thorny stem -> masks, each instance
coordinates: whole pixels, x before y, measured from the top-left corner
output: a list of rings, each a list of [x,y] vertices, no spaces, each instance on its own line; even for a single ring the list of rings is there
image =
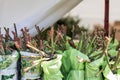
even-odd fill
[[[33,63],[33,65],[24,69],[25,72],[29,71],[31,69],[37,65],[40,64],[41,61],[45,61],[49,59],[50,58],[42,58],[42,59],[31,62]]]
[[[72,28],[71,33],[72,31],[72,40],[74,37],[75,26],[73,24]]]
[[[103,45],[105,45],[103,47],[103,51],[101,55],[99,56],[101,57],[105,55],[106,60],[109,67],[110,67],[108,56],[108,46],[110,42],[110,38],[109,37],[105,37],[105,41]]]
[[[17,28],[15,22],[14,24],[14,31],[12,31],[12,33],[14,36],[14,43],[17,49],[22,49],[22,39],[18,37]]]
[[[9,34],[9,28],[5,28],[4,26],[5,33],[6,31],[5,37],[8,39],[12,40],[11,36]]]
[[[16,48],[18,49],[22,49],[22,42],[20,38],[20,41],[15,41],[14,43]]]
[[[3,35],[1,33],[1,27],[0,30],[0,48],[1,48],[3,40]]]
[[[57,35],[56,35],[54,44],[56,44],[61,38],[65,44],[65,40],[64,40],[62,31],[58,28],[57,32],[56,30]]]
[[[14,22],[14,27],[15,31],[12,31],[12,32],[14,36],[14,40],[17,41],[18,41],[19,37],[18,39],[17,27],[16,29],[16,24]]]
[[[16,24],[14,22],[14,27],[16,35],[16,37],[18,37],[17,28],[16,29]]]
[[[54,36],[54,28],[52,27],[50,31],[51,44],[52,50],[52,55],[54,52],[54,38],[53,40]]]
[[[112,70],[115,70],[116,69],[118,64],[119,64],[120,58],[120,47],[118,51],[117,57],[113,66],[112,65]]]
[[[26,27],[23,29],[20,30],[22,31],[25,43],[26,45],[28,41],[29,41],[28,38],[28,33],[29,31]]]
[[[3,36],[1,32],[1,27],[0,30],[0,54],[5,54],[3,46]]]
[[[26,44],[26,46],[40,53],[41,56],[46,56],[46,54],[42,51],[38,49],[33,46],[32,45],[32,44],[28,42],[28,44]]]
[[[109,67],[110,69],[110,66],[108,56],[108,47],[110,40],[110,38],[109,37],[105,37],[105,42],[104,46],[105,46],[103,53],[105,54],[106,60]]]
[[[109,67],[110,69],[110,66],[108,56],[108,47],[110,40],[110,38],[109,37],[105,37],[105,41],[104,46],[103,55],[101,56],[105,55],[106,60]],[[97,78],[103,71],[104,71],[105,67],[101,69],[96,75]]]
[[[39,47],[40,48],[38,49],[43,50],[44,47],[43,42],[42,32],[44,28],[40,29],[39,26],[35,25],[36,31],[37,29],[38,35],[36,37],[38,41],[37,40]]]
[[[96,78],[97,77],[103,72],[105,68],[103,68],[96,74]]]
[[[39,26],[35,25],[35,27],[37,31],[41,38],[41,34],[44,28],[40,29]]]
[[[79,42],[77,48],[79,51],[82,45],[83,36],[83,32],[81,32],[81,39],[80,37]]]
[[[120,46],[120,40],[119,43],[116,49],[119,50]]]
[[[37,56],[31,55],[30,58],[41,58],[41,56]],[[20,56],[23,58],[28,58],[28,56]]]
[[[116,29],[112,28],[111,34],[113,35],[111,35],[112,37],[112,38],[111,42],[114,43],[115,41],[115,39]]]
[[[69,40],[69,45],[70,43],[71,47],[76,48],[76,46],[73,41],[74,40]]]
[[[47,44],[46,43],[46,47],[47,47],[52,50],[52,47]]]
[[[100,54],[97,54],[91,57],[88,58],[93,59],[95,57],[100,56]]]

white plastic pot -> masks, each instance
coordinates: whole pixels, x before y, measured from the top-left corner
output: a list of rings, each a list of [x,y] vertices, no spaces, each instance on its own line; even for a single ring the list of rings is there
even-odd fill
[[[57,58],[53,59],[49,61],[43,61],[41,64],[42,69],[43,67],[44,76],[44,80],[62,80],[63,76],[60,70],[62,64],[61,59],[62,59],[62,55],[57,55]]]
[[[21,53],[21,59],[22,65],[21,63],[22,67],[22,72],[21,70],[22,76],[22,80],[35,79],[39,79],[40,77],[41,71],[40,64],[35,65],[35,66],[30,69],[26,71],[24,71],[25,69],[34,65],[32,62],[39,59],[39,55],[39,54],[32,53],[28,52],[22,52],[21,50],[20,55]],[[31,56],[35,56],[38,57],[38,58],[34,58]]]
[[[10,55],[0,55],[0,80],[17,80],[17,61],[19,57],[19,55],[17,51],[15,51]]]

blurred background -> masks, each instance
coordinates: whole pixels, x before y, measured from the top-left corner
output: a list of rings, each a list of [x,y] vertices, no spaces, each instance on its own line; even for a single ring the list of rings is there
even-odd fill
[[[95,24],[99,24],[103,25],[104,23],[104,0],[83,0],[80,4],[67,14],[68,15],[76,16],[80,18],[81,20],[81,24],[79,25],[86,25],[84,26],[89,27],[89,29],[90,29],[94,28],[92,26]],[[113,23],[115,21],[120,21],[120,8],[119,10],[120,6],[119,3],[120,5],[120,0],[110,0],[110,17],[109,15],[110,19],[110,23]]]
[[[103,28],[104,26],[104,7],[105,3],[104,0],[85,0],[82,2],[72,10],[64,16],[66,17],[71,16],[75,19],[79,19],[80,20],[78,24],[79,26],[84,28],[87,29],[89,30],[87,31],[94,31],[92,30],[96,27]],[[120,4],[120,0],[110,0],[110,10],[109,15],[110,13],[109,17],[110,27],[110,33],[113,29],[117,31],[116,32],[115,37],[119,40],[120,40],[120,36],[119,38],[120,34],[120,8],[119,10],[120,5],[118,4]]]

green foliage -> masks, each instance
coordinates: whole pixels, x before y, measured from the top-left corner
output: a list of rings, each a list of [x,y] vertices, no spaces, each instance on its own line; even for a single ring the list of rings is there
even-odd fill
[[[79,70],[77,71],[81,70],[79,71],[84,70],[84,62],[88,62],[87,61],[89,62],[90,61],[88,57],[84,54],[77,50],[72,48],[67,49],[69,50],[64,51],[62,61],[62,65],[61,70],[64,76],[64,79],[62,80],[66,80],[68,76],[69,77],[71,77],[67,75],[72,75],[74,74],[70,71],[72,70]],[[72,71],[74,72],[75,75],[77,72]],[[79,78],[76,79],[81,80]]]
[[[44,80],[62,80],[63,75],[61,73],[60,69],[62,62],[61,64],[61,60],[62,56],[61,55],[57,55],[57,58],[49,61],[44,61],[41,63],[42,69],[43,67],[44,76]]]
[[[59,25],[63,25],[67,28],[66,35],[71,37],[74,38],[76,37],[74,36],[81,34],[81,31],[85,31],[88,32],[88,29],[87,29],[83,26],[80,27],[79,25],[81,20],[77,17],[72,16],[69,16],[65,17],[59,20],[55,23],[55,27],[58,27]]]
[[[41,73],[40,63],[41,63],[41,61],[39,61],[40,58],[38,55],[35,55],[34,53],[29,53],[29,52],[20,52],[22,56],[22,61],[21,62],[22,62],[22,74],[23,74],[23,77],[25,73],[29,72],[29,73],[36,73],[36,74],[40,74]],[[34,61],[37,61],[35,64]],[[33,58],[32,56],[34,56]],[[38,61],[37,60],[38,60]]]
[[[103,57],[99,59],[92,62],[88,63],[85,64],[85,80],[103,80],[101,72],[97,77],[97,73],[98,74],[100,70],[100,66],[102,66],[103,62]]]
[[[13,55],[3,55],[1,56],[0,54],[0,69],[5,69],[11,65],[15,60],[18,60],[19,56],[18,52],[16,51],[11,54]]]
[[[31,37],[28,32],[29,31],[26,27],[22,29],[23,36],[22,37],[18,37],[17,35],[17,31],[13,32],[14,38],[15,39],[10,38],[7,31],[6,32],[7,37],[5,37],[5,40],[1,40],[3,39],[2,33],[0,36],[0,70],[5,69],[11,65],[13,61],[18,59],[19,56],[15,54],[16,55],[12,55],[12,51],[18,49],[16,50],[20,50],[20,52],[22,56],[22,73],[24,77],[26,72],[27,73],[34,73],[38,74],[39,77],[42,76],[44,80],[104,80],[105,77],[105,80],[118,80],[114,77],[117,77],[120,73],[120,49],[118,52],[118,49],[120,45],[116,39],[112,38],[109,44],[109,38],[105,38],[104,34],[104,30],[102,30],[97,28],[92,32],[94,33],[89,33],[88,30],[83,27],[79,27],[80,19],[68,16],[68,17],[63,18],[57,22],[55,23],[53,27],[45,30],[40,30],[38,26],[35,26],[38,33],[35,37]],[[5,75],[3,75],[3,80],[7,80],[8,78],[12,78],[14,75],[9,76]],[[74,42],[75,36],[78,35],[77,40],[79,37],[79,42]],[[26,51],[30,52],[34,52],[31,55],[30,53],[28,57]],[[33,56],[36,53],[41,53],[39,54],[41,55],[37,54],[37,56]],[[22,55],[23,50],[25,55]],[[55,55],[57,52],[57,58],[56,55]]]
[[[112,49],[116,50],[119,43],[115,38],[114,43],[110,42],[109,47],[108,45],[108,49]],[[112,42],[112,39],[111,40]]]
[[[117,56],[118,51],[114,49],[111,49],[107,52],[113,57]]]
[[[69,74],[68,75],[67,80],[84,80],[84,70],[71,70]]]
[[[2,75],[2,80],[12,80],[15,74],[11,74],[13,75]]]
[[[116,77],[112,72],[108,65],[105,67],[105,71],[104,69],[103,74],[106,80],[117,80]]]

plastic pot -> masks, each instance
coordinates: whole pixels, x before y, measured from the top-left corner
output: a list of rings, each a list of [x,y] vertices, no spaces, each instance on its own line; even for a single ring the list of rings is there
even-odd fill
[[[19,57],[19,55],[17,51],[14,51],[14,53],[13,51],[11,55],[0,55],[0,80],[17,80],[17,61]]]

